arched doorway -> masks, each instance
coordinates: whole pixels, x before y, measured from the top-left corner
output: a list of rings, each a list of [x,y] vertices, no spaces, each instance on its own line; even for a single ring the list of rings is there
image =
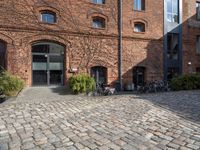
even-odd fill
[[[6,66],[6,43],[5,42],[0,40],[0,67],[4,68],[5,70]]]
[[[145,67],[137,66],[138,67],[134,67],[133,70],[133,82],[136,90],[138,87],[139,86],[140,86],[144,85],[145,79]]]
[[[63,85],[64,81],[64,46],[61,45],[56,43],[50,42],[39,42],[32,45],[32,85]]]
[[[107,82],[107,68],[106,68],[102,66],[94,66],[96,67],[92,67],[91,70],[91,76],[95,78],[96,83],[102,83],[106,84]]]

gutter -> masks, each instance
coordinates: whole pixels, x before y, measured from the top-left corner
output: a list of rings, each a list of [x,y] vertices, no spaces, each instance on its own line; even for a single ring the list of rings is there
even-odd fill
[[[119,90],[121,91],[123,90],[122,75],[122,0],[118,0],[118,77],[119,87],[120,85]]]

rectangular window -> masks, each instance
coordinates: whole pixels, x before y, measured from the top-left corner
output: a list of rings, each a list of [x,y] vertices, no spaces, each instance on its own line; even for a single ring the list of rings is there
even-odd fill
[[[200,2],[196,2],[196,16],[197,20],[200,20]]]
[[[200,54],[200,36],[197,36],[197,45],[196,43],[197,47],[197,54]]]
[[[145,10],[145,0],[134,0],[134,10],[140,10],[138,11]]]
[[[173,33],[169,33],[167,36],[167,56],[169,59],[178,60],[179,43],[179,34]]]
[[[167,21],[170,22],[174,22],[178,23],[179,21],[178,22],[179,18],[179,0],[167,0]]]

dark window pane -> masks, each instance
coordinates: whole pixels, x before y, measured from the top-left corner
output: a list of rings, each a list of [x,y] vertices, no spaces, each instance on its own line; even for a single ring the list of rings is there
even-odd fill
[[[197,54],[200,54],[200,36],[197,36]]]
[[[44,70],[33,70],[33,85],[47,85],[47,72]]]
[[[48,53],[49,51],[49,45],[34,45],[32,48],[32,52],[35,53]]]
[[[5,43],[0,41],[0,66],[4,68],[6,67],[6,44]]]
[[[145,67],[143,67],[137,66],[139,67],[134,67],[133,70],[133,81],[135,89],[139,88],[137,87],[139,86],[143,86],[145,82],[145,69],[146,71]]]
[[[105,19],[104,18],[96,17],[97,18],[93,18],[93,27],[96,28],[105,28]]]
[[[102,83],[106,84],[107,80],[107,68],[99,66],[100,67],[96,66],[98,67],[92,67],[91,70],[91,76],[95,78],[96,83]]]
[[[197,2],[196,5],[196,10],[197,20],[200,20],[200,2]]]
[[[168,80],[174,79],[173,78],[178,76],[180,73],[180,69],[178,68],[168,68],[167,77]]]
[[[55,85],[63,83],[63,71],[61,70],[51,70],[50,73],[50,84],[57,84]]]
[[[135,23],[134,26],[134,31],[137,32],[145,32],[145,24],[143,23]]]
[[[179,44],[179,34],[178,34],[171,33],[167,35],[167,55],[169,59],[172,59],[177,60],[178,58]]]
[[[197,69],[196,67],[196,72],[199,73],[200,73],[200,67],[198,67]]]

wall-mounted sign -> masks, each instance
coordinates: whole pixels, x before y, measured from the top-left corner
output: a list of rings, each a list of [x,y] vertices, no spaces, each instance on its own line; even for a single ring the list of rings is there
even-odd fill
[[[78,72],[78,68],[73,67],[73,68],[70,69],[71,74],[72,73],[74,73]]]

